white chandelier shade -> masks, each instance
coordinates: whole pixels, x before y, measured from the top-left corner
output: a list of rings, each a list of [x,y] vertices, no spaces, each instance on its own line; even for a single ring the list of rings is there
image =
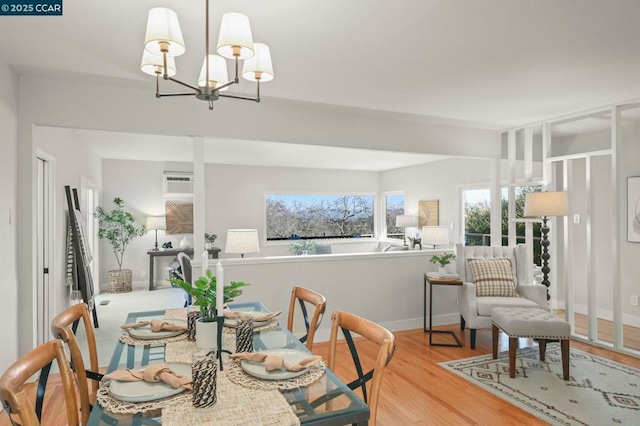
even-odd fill
[[[243,77],[250,81],[254,81],[259,80],[263,82],[271,81],[274,77],[273,67],[269,47],[262,43],[254,43],[255,55],[250,58],[245,60],[243,67]]]
[[[141,65],[141,70],[147,74],[152,75],[150,76],[162,75],[164,71],[163,57],[155,55],[144,49],[143,54]],[[175,75],[177,71],[176,72],[175,59],[172,57],[167,57],[167,63],[168,75],[171,77]]]
[[[249,20],[247,16],[240,13],[230,12],[223,15],[218,39],[217,50],[218,54],[226,58],[231,59],[238,57],[238,59],[248,59],[254,55],[254,45]]]
[[[176,12],[167,8],[158,7],[154,8],[149,11],[145,41],[145,49],[151,53],[157,55],[162,55],[162,48],[167,48],[167,56],[172,57],[179,56],[185,53],[185,45]]]
[[[209,75],[208,82],[210,87],[214,89],[219,87],[229,82],[226,60],[222,56],[210,54],[208,55],[209,61]],[[206,72],[206,65],[207,57],[205,57],[203,62],[198,80],[198,84],[201,88],[207,85]],[[219,91],[229,90],[227,86]]]

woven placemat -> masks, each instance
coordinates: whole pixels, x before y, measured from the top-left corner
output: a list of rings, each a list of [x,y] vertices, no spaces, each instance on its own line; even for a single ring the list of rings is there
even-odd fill
[[[123,414],[129,414],[142,413],[154,410],[158,410],[173,405],[186,405],[191,406],[192,394],[189,390],[171,397],[152,401],[135,403],[123,401],[113,398],[109,393],[109,382],[101,385],[97,393],[97,401],[104,410],[114,413]]]
[[[174,342],[183,341],[187,339],[187,335],[186,331],[180,335],[168,338],[162,339],[151,339],[147,340],[141,339],[137,339],[133,337],[126,331],[120,334],[119,340],[123,343],[129,345],[143,346],[147,345],[154,346],[160,346],[165,344]]]
[[[212,406],[204,408],[195,408],[189,403],[174,404],[165,406],[162,410],[162,426],[208,425],[243,426],[248,425],[279,426],[300,425],[299,420],[282,394],[276,390],[259,390],[246,388],[232,383],[225,373],[218,372],[217,381],[217,402]]]
[[[307,386],[314,382],[323,376],[325,371],[325,364],[321,361],[314,365],[306,372],[300,376],[285,380],[262,380],[246,374],[240,365],[240,361],[234,361],[230,360],[225,365],[225,372],[228,378],[234,383],[241,386],[253,389],[266,390],[287,390]]]
[[[166,309],[165,311],[164,318],[167,319],[180,319],[186,321],[187,319],[187,313],[190,309],[191,308],[176,308],[174,309]],[[198,309],[192,309],[190,310],[197,311],[198,311]]]

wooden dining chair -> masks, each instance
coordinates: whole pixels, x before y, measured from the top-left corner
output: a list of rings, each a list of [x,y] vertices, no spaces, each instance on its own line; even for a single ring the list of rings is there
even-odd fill
[[[71,364],[77,379],[80,401],[82,423],[86,424],[90,414],[92,404],[94,403],[99,386],[103,375],[99,373],[97,350],[94,330],[90,318],[88,308],[86,304],[81,303],[73,305],[58,315],[52,320],[51,329],[54,336],[60,339],[67,344],[71,358]],[[89,369],[86,368],[82,353],[75,335],[80,319],[82,321],[86,334],[89,358]]]
[[[358,378],[346,385],[353,390],[360,387],[362,391],[364,401],[369,405],[370,413],[369,426],[375,426],[378,402],[383,375],[386,367],[392,359],[395,349],[395,338],[393,334],[383,327],[366,319],[350,313],[341,311],[335,311],[331,314],[332,322],[330,341],[330,349],[328,363],[328,368],[335,372],[337,348],[339,329],[342,331],[354,362]],[[358,334],[379,346],[377,357],[370,372],[364,373],[352,333]],[[369,380],[373,380],[368,390],[366,385]]]
[[[38,373],[47,375],[53,361],[55,359],[59,367],[66,408],[68,426],[79,426],[79,422],[74,381],[64,349],[64,345],[61,340],[55,339],[37,347],[20,358],[6,370],[0,379],[0,399],[13,425],[17,424],[11,416],[17,415],[23,426],[35,426],[40,425],[41,420],[25,389],[26,382],[33,376]]]
[[[306,344],[307,348],[312,351],[315,333],[321,322],[326,309],[326,298],[322,295],[312,290],[301,287],[293,287],[291,297],[289,308],[287,325],[288,331],[294,332],[294,313],[296,309],[296,301],[298,301],[303,318],[306,331],[305,335],[299,338],[301,342]],[[307,303],[316,307],[310,320],[307,309]]]

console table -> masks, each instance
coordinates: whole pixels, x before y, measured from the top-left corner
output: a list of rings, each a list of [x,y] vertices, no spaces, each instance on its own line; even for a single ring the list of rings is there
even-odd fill
[[[190,256],[193,256],[194,250],[192,247],[187,249],[167,249],[155,250],[151,249],[147,251],[150,259],[149,270],[149,289],[150,291],[154,290],[154,281],[155,259],[162,256],[171,256],[176,257],[179,253],[183,252]],[[207,250],[210,255],[214,259],[218,258],[219,248],[214,247]]]

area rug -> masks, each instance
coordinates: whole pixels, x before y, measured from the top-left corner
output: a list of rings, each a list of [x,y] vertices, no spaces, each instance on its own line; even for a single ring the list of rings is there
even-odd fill
[[[562,370],[560,345],[555,343],[547,345],[546,360],[541,363],[537,346],[518,349],[516,364],[517,371],[514,380],[509,377],[507,352],[500,353],[497,360],[493,360],[491,354],[438,364],[552,425],[640,425],[640,370],[574,349],[570,349],[570,379],[566,381],[562,380]]]

